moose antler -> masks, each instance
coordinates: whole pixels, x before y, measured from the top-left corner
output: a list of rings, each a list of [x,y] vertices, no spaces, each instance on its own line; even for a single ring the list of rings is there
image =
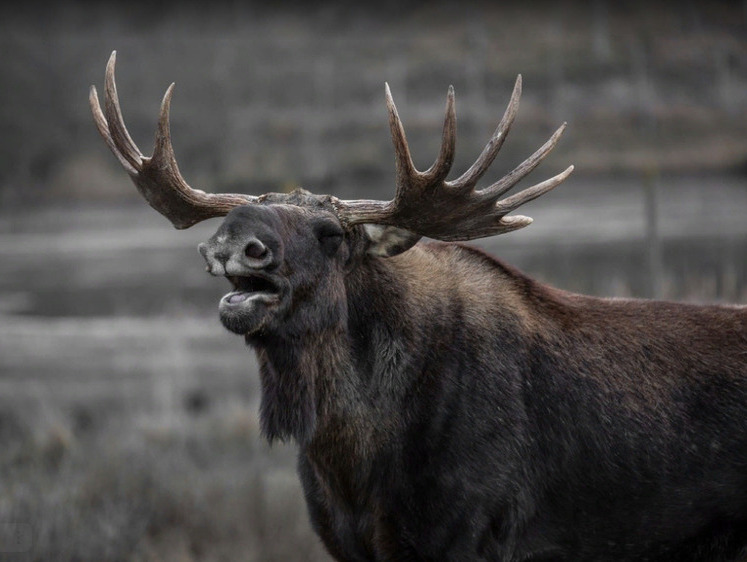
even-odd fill
[[[498,127],[478,158],[463,175],[452,181],[445,181],[453,163],[456,138],[456,118],[453,86],[449,88],[441,148],[438,158],[428,170],[421,172],[413,166],[405,133],[387,84],[386,99],[396,160],[396,193],[393,201],[353,200],[347,201],[329,197],[339,219],[346,226],[368,223],[399,227],[419,235],[449,241],[474,239],[517,230],[532,223],[531,217],[505,215],[559,185],[574,170],[572,165],[556,176],[504,199],[498,199],[536,167],[554,147],[565,127],[564,123],[544,145],[507,175],[488,187],[476,191],[475,186],[492,163],[503,143],[517,113],[521,91],[521,76],[518,76],[509,104]],[[104,112],[100,106],[96,88],[91,86],[89,100],[97,128],[111,150],[131,177],[138,190],[153,208],[170,220],[176,228],[183,229],[209,218],[223,216],[237,206],[261,202],[263,198],[240,194],[209,194],[189,186],[179,172],[170,137],[169,112],[174,83],[169,86],[162,101],[153,155],[145,158],[132,140],[124,124],[114,78],[116,51],[113,51],[107,64],[104,97]]]
[[[476,184],[492,163],[502,145],[518,111],[522,81],[518,75],[509,104],[496,130],[478,158],[468,170],[457,179],[445,181],[453,163],[456,138],[456,117],[453,87],[449,87],[440,153],[433,165],[424,172],[418,171],[413,164],[402,124],[387,83],[386,97],[391,132],[395,150],[396,172],[396,192],[394,200],[388,202],[367,200],[333,201],[340,219],[346,225],[369,223],[397,226],[424,236],[447,241],[467,240],[505,233],[527,226],[533,219],[520,215],[506,216],[509,212],[551,190],[567,178],[573,170],[573,166],[553,177],[503,200],[498,199],[535,168],[556,145],[565,128],[565,122],[544,145],[507,175],[488,187],[475,191]]]
[[[235,207],[256,202],[258,197],[240,194],[209,194],[189,186],[179,172],[171,141],[169,119],[169,111],[174,84],[169,85],[162,102],[153,155],[149,158],[143,155],[131,138],[124,124],[117,93],[114,75],[117,51],[113,51],[106,67],[104,98],[105,113],[101,110],[95,85],[90,87],[89,100],[94,119],[100,134],[130,176],[138,190],[153,208],[170,220],[177,229],[183,229],[209,218],[224,216]]]

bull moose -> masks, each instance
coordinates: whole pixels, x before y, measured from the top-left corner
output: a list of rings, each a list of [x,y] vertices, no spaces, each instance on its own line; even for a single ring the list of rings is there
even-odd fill
[[[349,200],[297,190],[286,194],[209,194],[189,187],[178,170],[170,139],[169,114],[173,83],[163,98],[152,157],[143,156],[125,129],[114,84],[115,52],[107,65],[103,112],[94,86],[89,97],[97,128],[148,203],[181,229],[211,217],[227,216],[215,234],[199,248],[212,275],[227,277],[233,288],[218,304],[222,323],[255,350],[261,369],[261,429],[268,440],[294,440],[299,447],[298,466],[312,524],[332,556],[337,560],[658,561],[728,561],[747,555],[747,307],[587,297],[545,286],[482,251],[459,242],[513,231],[528,225],[532,219],[508,213],[556,187],[573,168],[506,198],[501,197],[541,162],[559,140],[563,125],[540,149],[500,180],[480,190],[475,187],[495,158],[517,113],[521,91],[520,75],[500,124],[475,163],[458,178],[447,181],[455,150],[456,122],[453,88],[449,88],[441,148],[435,163],[423,173],[414,167],[400,119],[387,86],[386,99],[396,161],[396,195],[392,201]]]

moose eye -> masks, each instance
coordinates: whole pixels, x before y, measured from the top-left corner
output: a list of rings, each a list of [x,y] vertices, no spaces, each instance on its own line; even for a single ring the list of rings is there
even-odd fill
[[[340,226],[332,222],[325,221],[317,224],[314,229],[315,231],[323,252],[328,256],[332,256],[337,250],[342,242],[344,236],[344,232]]]

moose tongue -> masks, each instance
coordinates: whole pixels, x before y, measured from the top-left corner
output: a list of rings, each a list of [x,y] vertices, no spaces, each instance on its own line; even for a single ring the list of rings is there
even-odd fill
[[[246,292],[240,292],[232,294],[228,299],[227,299],[229,303],[233,304],[237,303],[242,302],[248,299],[250,295],[250,293]]]

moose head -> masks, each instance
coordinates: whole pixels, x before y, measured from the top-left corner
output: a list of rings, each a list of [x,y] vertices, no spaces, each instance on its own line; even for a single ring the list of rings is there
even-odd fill
[[[98,130],[148,203],[181,230],[211,217],[227,216],[215,235],[198,247],[212,275],[227,277],[235,289],[222,298],[219,309],[222,322],[230,330],[245,336],[281,330],[315,330],[339,319],[339,307],[344,306],[344,275],[368,256],[390,258],[410,249],[423,236],[446,241],[462,241],[515,231],[533,222],[529,217],[509,213],[556,187],[573,172],[573,166],[549,179],[506,198],[500,199],[551,152],[565,129],[565,123],[538,150],[507,175],[486,188],[477,189],[476,185],[496,157],[517,114],[521,92],[521,75],[517,78],[508,107],[489,142],[473,165],[457,179],[446,181],[454,159],[456,136],[455,90],[449,87],[440,153],[432,166],[425,171],[415,169],[402,124],[387,84],[386,101],[396,161],[396,195],[392,201],[342,200],[330,195],[315,195],[301,189],[286,194],[270,193],[256,197],[242,194],[211,194],[189,187],[178,169],[170,137],[169,112],[174,85],[168,88],[162,102],[153,155],[145,157],[132,140],[123,122],[114,77],[116,55],[113,51],[107,66],[103,112],[95,88],[91,86],[90,103]]]

